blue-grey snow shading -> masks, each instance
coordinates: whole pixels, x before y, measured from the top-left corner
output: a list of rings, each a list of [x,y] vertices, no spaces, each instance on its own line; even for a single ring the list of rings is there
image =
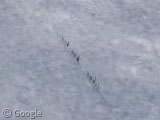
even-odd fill
[[[0,0],[0,112],[5,108],[28,110],[33,110],[36,108],[44,113],[42,119],[51,120],[160,120],[160,28],[160,1],[158,0],[107,0],[17,0]],[[107,101],[114,106],[113,111],[108,113],[108,109],[97,92],[93,89],[80,69],[79,66],[70,55],[60,40],[62,35],[65,36],[74,50],[82,57],[82,68],[87,71],[91,71],[98,76],[101,92]],[[14,120],[25,120],[28,118],[17,118],[13,117]],[[4,119],[1,114],[0,119]],[[42,118],[36,118],[40,120]]]

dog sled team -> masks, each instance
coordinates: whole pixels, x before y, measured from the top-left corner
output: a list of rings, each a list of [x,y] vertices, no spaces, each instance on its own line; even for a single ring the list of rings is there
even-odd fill
[[[87,74],[86,73],[88,80],[89,78],[90,83],[92,84],[95,89],[99,89],[99,85],[97,80],[95,76],[94,78],[88,71]],[[72,49],[71,52],[71,53],[78,63],[80,60],[80,56],[76,54],[76,51],[75,53]],[[68,48],[70,44],[67,40],[66,42],[63,36],[62,35],[62,40],[66,45]]]

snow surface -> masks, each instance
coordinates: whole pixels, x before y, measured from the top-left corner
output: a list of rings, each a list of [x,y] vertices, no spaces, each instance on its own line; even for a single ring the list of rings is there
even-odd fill
[[[0,0],[0,111],[5,108],[25,110],[34,110],[34,107],[43,112],[43,117],[36,119],[55,120],[160,120],[160,52],[160,23],[160,1],[158,0],[98,0]],[[94,89],[93,85],[89,82],[85,74],[88,71],[95,76],[99,85],[99,90]],[[74,58],[69,52],[73,49],[80,57],[80,63],[77,63]],[[61,40],[63,38],[71,44],[68,49]],[[25,119],[29,118],[19,118],[12,117],[11,120]],[[0,114],[0,120],[5,118]]]

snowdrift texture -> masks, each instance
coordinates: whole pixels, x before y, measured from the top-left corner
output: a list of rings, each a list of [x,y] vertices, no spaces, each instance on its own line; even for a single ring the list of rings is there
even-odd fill
[[[36,108],[43,112],[43,117],[36,119],[55,120],[160,120],[160,39],[160,0],[68,0],[0,0],[0,111],[5,108],[27,110],[33,110]],[[99,85],[99,90],[94,89],[84,74],[87,70],[95,76]],[[81,57],[80,64],[75,61],[74,57],[70,54],[70,50],[74,50]],[[66,48],[61,39],[63,38],[70,43],[70,47]],[[11,119],[28,119],[26,118],[16,118],[12,117]],[[3,120],[5,118],[0,115],[0,119]]]

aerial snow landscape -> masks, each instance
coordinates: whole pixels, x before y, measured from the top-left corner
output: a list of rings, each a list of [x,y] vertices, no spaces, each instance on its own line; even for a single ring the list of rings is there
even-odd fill
[[[32,119],[41,120],[160,120],[160,0],[0,0],[0,120],[28,120]]]

